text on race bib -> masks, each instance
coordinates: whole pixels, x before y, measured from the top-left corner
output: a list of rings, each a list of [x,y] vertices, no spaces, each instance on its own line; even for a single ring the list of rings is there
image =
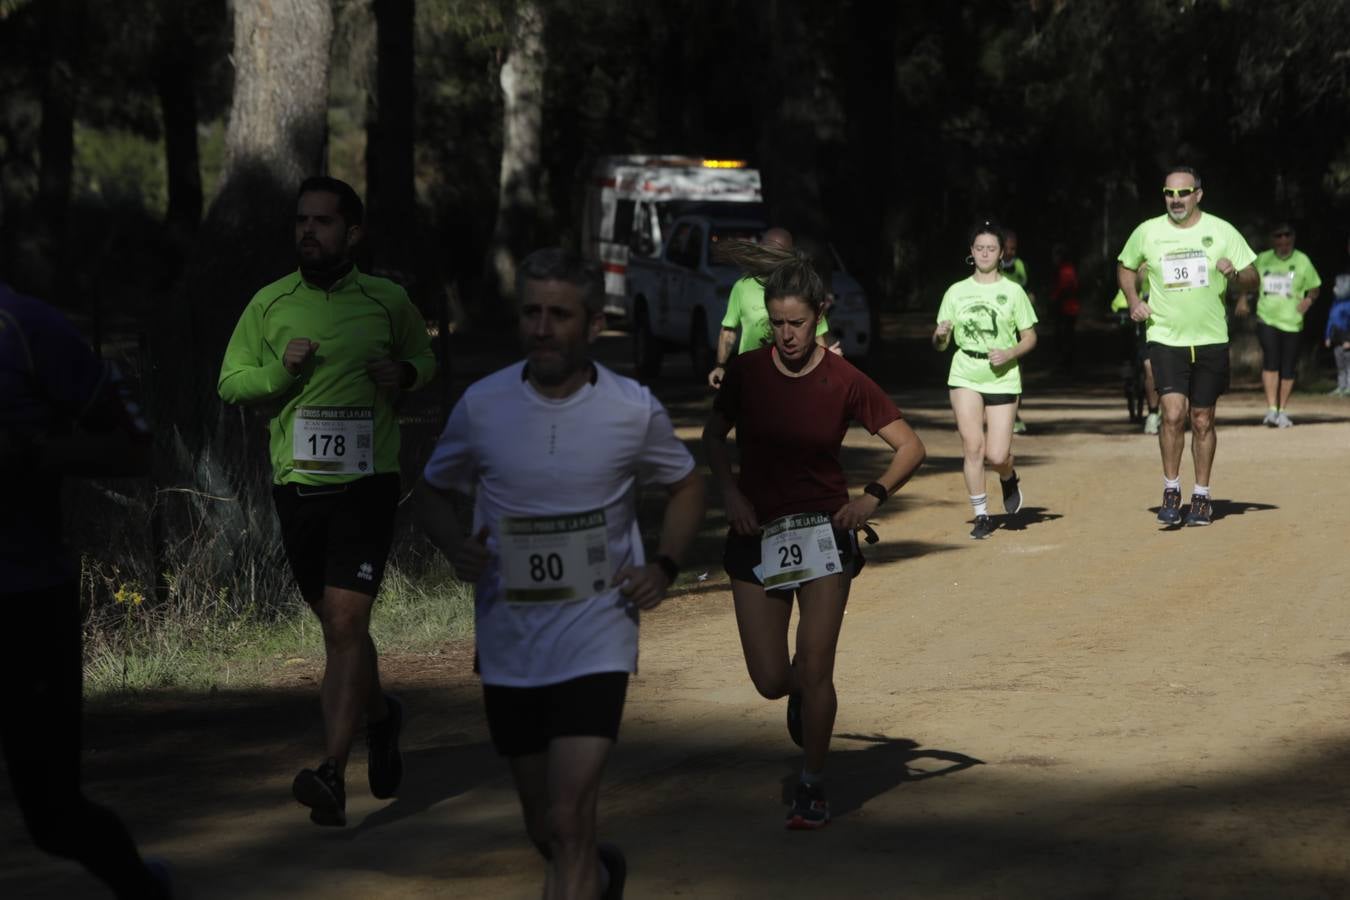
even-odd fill
[[[369,407],[297,407],[293,422],[293,469],[320,474],[368,474],[373,472],[373,410]]]
[[[788,590],[815,579],[841,573],[843,569],[830,518],[822,513],[785,516],[770,523],[763,530],[761,540],[761,561],[757,571],[765,590]]]
[[[1272,273],[1264,275],[1262,281],[1262,289],[1264,294],[1286,297],[1292,297],[1293,293],[1294,273]]]
[[[1203,251],[1192,250],[1190,251],[1174,251],[1163,255],[1162,263],[1162,274],[1165,290],[1176,290],[1209,287],[1209,263]]]
[[[604,510],[569,515],[548,517],[504,517],[500,523],[498,543],[506,602],[511,603],[556,603],[580,600],[602,593],[607,589],[610,577],[607,528]]]

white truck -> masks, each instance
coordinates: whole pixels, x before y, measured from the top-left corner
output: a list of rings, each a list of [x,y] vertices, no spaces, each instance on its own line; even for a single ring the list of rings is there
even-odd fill
[[[674,217],[690,209],[690,204],[715,204],[722,209],[741,209],[752,215],[763,216],[760,173],[742,161],[671,155],[603,156],[594,166],[586,190],[582,225],[584,253],[601,263],[605,274],[605,313],[613,319],[623,322],[630,319],[626,281],[630,260],[655,256],[660,252]]]
[[[714,250],[719,243],[730,239],[759,240],[768,226],[762,217],[736,217],[719,208],[716,214],[686,214],[673,220],[660,253],[656,257],[630,256],[626,273],[627,307],[630,311],[634,361],[638,376],[645,380],[658,376],[666,353],[689,350],[695,379],[705,378],[715,362],[714,354],[731,287],[742,274],[737,269],[714,261]],[[859,283],[847,273],[831,247],[835,269],[829,278],[833,302],[827,311],[830,343],[839,342],[845,356],[859,365],[875,342],[867,299]]]

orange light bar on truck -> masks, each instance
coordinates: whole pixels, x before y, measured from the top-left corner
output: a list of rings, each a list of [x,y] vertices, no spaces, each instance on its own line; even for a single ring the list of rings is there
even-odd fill
[[[727,160],[705,159],[701,164],[703,168],[722,169],[738,169],[747,167],[745,160]]]

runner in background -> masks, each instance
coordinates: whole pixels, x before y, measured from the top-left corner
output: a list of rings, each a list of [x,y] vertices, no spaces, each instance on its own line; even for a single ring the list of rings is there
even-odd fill
[[[381,690],[376,649],[368,628],[391,544],[400,489],[399,460],[400,436],[395,405],[403,392],[421,387],[433,377],[436,366],[423,318],[397,283],[360,272],[351,261],[352,250],[363,237],[363,204],[350,185],[328,177],[312,177],[299,186],[294,234],[300,269],[261,289],[246,307],[227,346],[217,387],[226,403],[279,405],[269,424],[274,499],[286,553],[301,594],[322,623],[326,657],[321,696],[327,755],[317,767],[299,772],[291,791],[317,825],[345,826],[345,770],[354,736],[363,721],[367,724],[368,778],[372,795],[383,800],[396,795],[403,773],[398,741],[404,716],[401,703]]]
[[[1350,397],[1350,267],[1336,276],[1333,285],[1333,298],[1324,335],[1324,345],[1328,348],[1332,349],[1337,368],[1337,387],[1328,393],[1334,396]],[[1350,255],[1350,240],[1347,240],[1347,255]]]
[[[1224,296],[1229,283],[1240,289],[1253,289],[1258,281],[1254,265],[1255,255],[1231,224],[1198,208],[1203,195],[1199,174],[1191,167],[1176,166],[1165,174],[1163,192],[1166,214],[1141,222],[1128,239],[1118,258],[1118,285],[1126,296],[1132,320],[1148,323],[1149,352],[1160,397],[1162,420],[1159,437],[1165,491],[1156,521],[1167,526],[1182,523],[1180,469],[1187,417],[1191,425],[1195,483],[1185,525],[1202,526],[1212,522],[1210,480],[1217,441],[1214,423],[1217,400],[1229,387],[1229,345]],[[1142,299],[1136,286],[1142,264],[1148,263],[1149,300]]]
[[[1009,515],[1020,510],[1024,503],[1011,449],[1014,411],[1022,389],[1019,359],[1036,347],[1036,316],[1025,290],[1001,274],[999,260],[1003,238],[997,225],[987,221],[972,229],[968,263],[976,268],[972,276],[949,287],[942,300],[932,341],[936,350],[945,351],[954,338],[956,347],[948,378],[950,400],[962,440],[964,457],[963,473],[974,515],[971,538],[985,539],[995,530],[987,510],[985,461],[999,474],[1004,509]]]
[[[772,341],[772,333],[765,304],[763,284],[753,276],[744,276],[736,281],[731,290],[719,337],[715,367],[708,374],[709,385],[715,389],[720,388],[728,362],[733,355],[769,345]],[[784,250],[794,249],[794,238],[787,229],[775,227],[767,230],[761,240],[762,244]],[[816,343],[842,355],[842,347],[837,341],[832,345],[828,341],[829,328],[827,318],[822,314],[819,320],[815,337]],[[738,347],[737,340],[738,328],[740,334]]]
[[[1118,288],[1109,308],[1120,320],[1123,358],[1126,365],[1132,366],[1138,357],[1142,355],[1143,386],[1147,410],[1142,432],[1150,435],[1158,433],[1160,422],[1158,395],[1146,346],[1146,326],[1131,319],[1129,313],[1129,304],[1123,291]],[[1147,265],[1139,267],[1137,289],[1145,302],[1148,296]]]
[[[5,641],[0,656],[0,673],[10,698],[0,722],[0,740],[14,797],[34,844],[43,851],[78,862],[123,900],[153,900],[172,896],[163,865],[144,863],[123,823],[111,811],[89,801],[81,790],[82,722],[82,622],[78,565],[64,544],[60,489],[63,478],[136,476],[149,474],[151,436],[136,403],[114,366],[98,361],[68,321],[52,308],[0,285],[0,491],[4,498],[4,514],[0,518],[0,603],[6,611]]]
[[[662,405],[647,388],[592,361],[590,349],[604,327],[603,290],[599,265],[557,248],[533,252],[519,266],[520,332],[527,359],[471,384],[450,415],[417,488],[419,520],[431,539],[451,560],[459,578],[475,584],[475,638],[488,727],[497,752],[509,760],[529,836],[547,861],[544,898],[620,898],[627,864],[618,847],[597,844],[597,809],[602,773],[618,734],[629,677],[637,668],[639,612],[660,605],[704,516],[704,482]],[[641,483],[663,486],[668,498],[655,557],[646,558],[638,526],[636,500]],[[460,526],[472,509],[472,529]]]
[[[1024,262],[1018,254],[1019,246],[1017,232],[1010,230],[1005,230],[999,266],[1002,275],[1023,289],[1034,309],[1035,295],[1030,291],[1027,270]],[[1020,415],[1021,399],[1020,395],[1014,406],[1013,434],[1025,434],[1028,428]]]
[[[833,675],[836,650],[851,581],[864,565],[854,534],[892,493],[905,483],[925,458],[923,445],[884,391],[840,356],[826,351],[814,339],[826,290],[805,253],[741,242],[729,248],[729,257],[762,283],[774,342],[733,358],[702,434],[710,470],[721,489],[729,527],[724,553],[746,665],[755,687],[768,700],[788,696],[787,725],[791,739],[805,750],[803,767],[786,823],[789,829],[815,829],[829,823],[824,772],[837,705]],[[885,472],[851,499],[839,456],[841,444],[851,420],[882,438],[894,451]],[[795,593],[799,610],[795,656],[788,653],[788,630]],[[735,428],[740,458],[739,475],[734,474],[726,436]]]
[[[1055,342],[1059,367],[1065,374],[1072,374],[1074,359],[1074,349],[1077,319],[1081,310],[1078,275],[1072,261],[1068,257],[1067,246],[1058,242],[1052,248],[1051,256],[1055,271],[1053,284],[1049,293],[1049,300],[1054,310]]]
[[[1306,312],[1319,295],[1321,280],[1309,258],[1295,247],[1295,231],[1288,222],[1279,222],[1270,232],[1272,247],[1257,255],[1255,266],[1261,279],[1256,312],[1258,319],[1257,330],[1262,350],[1262,382],[1268,409],[1262,423],[1270,427],[1287,428],[1294,424],[1286,413],[1297,374],[1299,338]]]

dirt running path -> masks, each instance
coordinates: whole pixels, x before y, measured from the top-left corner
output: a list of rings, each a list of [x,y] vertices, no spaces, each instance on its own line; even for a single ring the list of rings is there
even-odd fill
[[[645,619],[642,662],[602,801],[604,832],[624,845],[632,862],[629,897],[1288,898],[1350,896],[1350,613],[1346,601],[1350,404],[1300,399],[1300,425],[1287,432],[1233,423],[1261,415],[1255,395],[1231,397],[1221,405],[1215,524],[1208,529],[1159,530],[1151,515],[1160,494],[1156,444],[1123,424],[1114,395],[1087,393],[1036,398],[1025,414],[1035,433],[1015,443],[1031,510],[978,545],[968,539],[958,444],[940,393],[900,396],[929,448],[930,464],[881,518],[882,542],[855,588],[844,628],[837,679],[841,700],[830,773],[835,822],[817,835],[784,832],[782,794],[798,763],[782,725],[783,703],[760,701],[745,676],[722,574],[709,559],[710,581]],[[511,786],[489,749],[463,647],[445,657],[392,661],[386,673],[412,710],[405,793],[396,803],[373,802],[356,767],[346,831],[314,829],[288,798],[289,778],[312,757],[319,730],[309,671],[267,692],[133,702],[90,711],[89,792],[121,809],[151,852],[171,860],[194,897],[535,897],[542,873],[521,831]],[[78,869],[37,856],[0,795],[0,897],[100,897]],[[861,476],[880,470],[879,444],[859,433],[850,436],[849,467]]]

